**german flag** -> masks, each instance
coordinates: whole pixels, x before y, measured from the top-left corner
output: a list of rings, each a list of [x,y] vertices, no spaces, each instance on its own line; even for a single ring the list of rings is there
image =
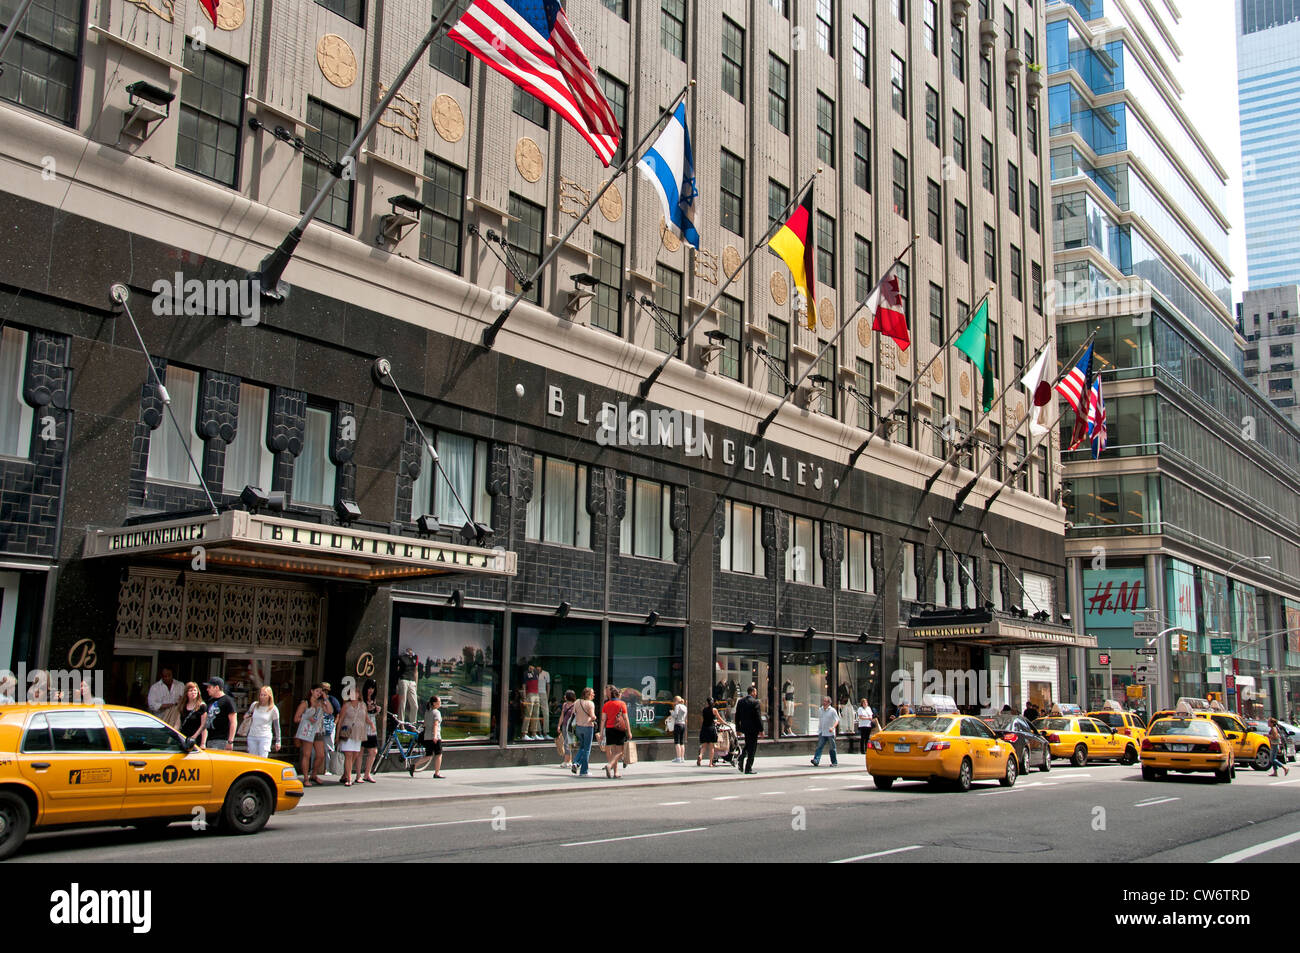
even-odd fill
[[[813,219],[812,196],[813,189],[809,188],[803,200],[785,224],[770,241],[769,245],[787,265],[790,270],[795,286],[802,294],[806,303],[808,330],[815,330],[817,325],[814,302],[815,293],[814,282],[815,271],[814,250],[811,240],[811,228]]]

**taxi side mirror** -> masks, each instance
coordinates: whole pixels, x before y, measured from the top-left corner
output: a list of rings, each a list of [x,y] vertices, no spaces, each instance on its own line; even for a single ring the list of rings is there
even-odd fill
[[[192,752],[197,746],[197,744],[193,738],[189,737],[185,737],[182,742],[182,746],[185,753],[188,754]]]

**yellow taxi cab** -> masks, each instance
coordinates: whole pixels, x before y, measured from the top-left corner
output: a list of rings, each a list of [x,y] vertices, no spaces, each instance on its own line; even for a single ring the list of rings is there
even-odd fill
[[[206,823],[240,835],[261,831],[273,812],[292,810],[303,795],[303,786],[292,765],[239,752],[201,749],[155,716],[127,707],[59,704],[17,704],[0,707],[0,860],[15,853],[31,829],[114,824],[159,829],[174,821],[200,818]]]
[[[1069,759],[1075,767],[1083,767],[1090,760],[1116,760],[1130,766],[1138,761],[1140,743],[1130,736],[1118,733],[1116,729],[1085,715],[1066,716],[1050,716],[1036,720],[1033,725],[1047,738],[1052,757]]]
[[[1273,759],[1267,735],[1251,731],[1237,715],[1230,712],[1208,711],[1194,712],[1192,717],[1211,721],[1220,729],[1225,739],[1232,747],[1235,762],[1249,763],[1254,770],[1261,771],[1268,770]]]
[[[1141,752],[1142,774],[1144,780],[1160,780],[1170,771],[1191,772],[1213,772],[1217,782],[1230,783],[1234,774],[1234,764],[1231,744],[1212,720],[1191,715],[1177,715],[1158,719],[1151,724]]]
[[[1134,712],[1110,708],[1085,713],[1087,716],[1108,726],[1114,728],[1117,734],[1133,738],[1140,748],[1141,743],[1146,735],[1146,726],[1142,719]]]
[[[975,780],[996,779],[1005,787],[1014,786],[1018,773],[1018,764],[1011,745],[999,739],[982,719],[953,712],[942,712],[918,708],[917,713],[897,718],[870,739],[866,754],[866,766],[877,788],[888,791],[896,779],[933,781],[946,780],[954,782],[959,791],[968,791]]]

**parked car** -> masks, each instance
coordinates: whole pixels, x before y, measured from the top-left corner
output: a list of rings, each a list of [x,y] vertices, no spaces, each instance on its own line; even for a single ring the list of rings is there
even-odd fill
[[[986,720],[996,735],[1002,740],[1012,745],[1019,763],[1020,773],[1027,774],[1031,766],[1035,766],[1044,771],[1050,771],[1051,750],[1047,739],[1042,735],[1021,715],[1011,712],[1003,712],[991,716]]]
[[[1283,746],[1282,757],[1289,762],[1295,762],[1297,753],[1297,748],[1300,744],[1300,730],[1293,725],[1279,721],[1278,725],[1283,737]],[[1251,732],[1261,734],[1267,737],[1269,730],[1268,722],[1256,719],[1246,720],[1246,725]]]
[[[866,754],[866,765],[876,787],[883,790],[889,790],[896,779],[953,782],[958,791],[968,791],[975,780],[996,779],[1005,787],[1013,786],[1019,773],[1019,766],[1009,744],[998,738],[987,724],[977,717],[958,714],[941,714],[918,707],[918,714],[899,717],[871,737]]]

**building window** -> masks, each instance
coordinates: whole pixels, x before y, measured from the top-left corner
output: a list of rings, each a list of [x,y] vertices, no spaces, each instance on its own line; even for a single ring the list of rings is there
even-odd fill
[[[832,0],[816,0],[816,40],[818,48],[834,57],[834,25]]]
[[[893,205],[895,213],[899,215],[906,221],[909,217],[907,160],[895,150],[893,154]]]
[[[933,440],[932,447],[932,455],[940,459],[947,459],[948,451],[944,433],[944,427],[947,414],[946,399],[938,394],[932,395],[933,407],[931,432]]]
[[[945,340],[943,305],[943,289],[932,282],[929,287],[929,326],[931,343],[936,346],[942,346]]]
[[[453,433],[424,433],[438,454],[444,477],[427,457],[424,447],[420,447],[420,458],[425,462],[411,487],[411,523],[426,514],[435,516],[444,527],[464,527],[465,512],[456,501],[456,496],[467,507],[475,523],[491,523],[491,494],[487,492],[487,442]]]
[[[590,517],[586,508],[588,467],[534,453],[533,496],[528,502],[526,512],[526,539],[546,543],[590,548]]]
[[[628,19],[628,13],[627,0],[602,0],[604,7],[613,12],[625,21]]]
[[[741,347],[743,332],[743,301],[724,294],[719,303],[721,314],[719,322],[720,328],[727,337],[723,352],[720,356],[720,372],[724,376],[737,381],[742,380]]]
[[[1028,194],[1029,222],[1032,229],[1037,233],[1040,229],[1040,192],[1038,184],[1030,180],[1028,184]]]
[[[430,65],[462,85],[469,85],[469,53],[444,32],[435,39],[430,49]],[[450,24],[457,22],[469,6],[470,0],[456,0],[456,8],[446,21]]]
[[[895,54],[891,54],[891,99],[893,110],[905,119],[907,115],[906,100],[906,78],[904,61]]]
[[[957,458],[959,467],[969,470],[973,470],[973,441],[968,441],[959,451]],[[961,431],[962,435],[970,435],[972,427],[972,414],[970,410],[962,408],[959,413]],[[969,311],[968,306],[963,303],[959,302],[959,322],[964,320]]]
[[[598,282],[593,303],[592,322],[594,326],[621,336],[622,302],[624,254],[623,245],[597,233],[593,235],[593,266]]]
[[[980,100],[987,109],[992,110],[992,63],[990,57],[986,54],[981,56],[980,67]]]
[[[905,8],[907,0],[891,0],[892,11],[895,18],[901,23],[906,23],[905,14]]]
[[[1002,432],[1000,424],[990,422],[989,426],[990,432],[990,444],[988,451],[990,458],[994,461],[992,465],[993,479],[1000,481],[1004,478],[1002,459]]]
[[[663,316],[668,319],[676,333],[681,334],[681,324],[683,289],[683,278],[682,273],[657,262],[656,267],[656,277],[655,302]],[[655,348],[665,353],[678,353],[679,347],[676,339],[655,322]]]
[[[1024,51],[1026,62],[1032,64],[1037,62],[1036,47],[1035,37],[1029,30],[1025,30],[1023,34],[1024,38]]]
[[[834,104],[832,100],[819,91],[817,95],[817,110],[816,114],[817,124],[816,140],[818,157],[830,167],[835,168],[835,156],[836,152],[835,139],[835,127]]]
[[[507,227],[507,239],[518,262],[526,274],[533,274],[540,263],[543,250],[545,209],[513,193],[509,193],[509,220]],[[538,305],[541,301],[541,276],[539,275],[530,290],[524,294],[524,298]],[[511,275],[510,280],[510,293],[517,293],[521,288]]]
[[[908,542],[901,542],[899,592],[901,600],[914,601],[918,598],[916,570],[916,549],[915,544]]]
[[[819,341],[819,352],[825,351],[817,365],[816,374],[826,379],[825,388],[821,400],[820,412],[838,420],[837,405],[836,401],[838,390],[837,357],[837,348],[834,344],[827,347],[827,342]]]
[[[939,185],[931,180],[927,180],[927,215],[929,235],[933,240],[942,244],[943,240],[942,213],[942,195]]]
[[[837,286],[836,278],[837,272],[836,247],[836,223],[834,218],[817,211],[817,248],[818,282],[826,287],[833,289]]]
[[[770,360],[775,367],[769,367],[769,376],[768,388],[770,393],[783,397],[788,392],[789,366],[789,324],[769,316],[767,349]]]
[[[1039,153],[1038,112],[1036,104],[1031,100],[1026,104],[1026,130],[1031,154],[1037,157]]]
[[[774,54],[769,53],[769,122],[780,132],[788,134],[789,128],[789,65]]]
[[[359,26],[364,26],[364,0],[315,0],[319,5],[341,16],[350,22]]]
[[[789,192],[787,188],[774,180],[769,179],[768,188],[768,225],[769,229],[780,222],[784,222],[786,209],[790,201]]]
[[[1008,82],[1006,85],[1006,106],[1007,125],[1013,134],[1018,133],[1018,98],[1016,94],[1016,89],[1013,83]]]
[[[856,358],[856,388],[859,395],[863,400],[858,401],[857,422],[858,427],[862,429],[872,429],[872,415],[874,380],[873,366],[863,358]]]
[[[867,192],[871,192],[871,155],[870,130],[858,122],[854,120],[854,184]]]
[[[956,240],[955,244],[958,257],[963,262],[969,262],[968,217],[967,207],[962,202],[955,202],[954,211],[954,227]]]
[[[305,210],[323,186],[331,181],[330,164],[340,158],[356,136],[357,126],[356,120],[313,98],[308,97],[306,147],[303,156],[303,172],[301,192],[301,208]],[[354,179],[341,179],[334,186],[317,214],[317,219],[346,231],[350,229]],[[323,162],[314,158],[313,154],[324,155],[328,160]]]
[[[1013,360],[1014,376],[1017,380],[1022,377],[1024,372],[1025,354],[1025,347],[1024,342],[1020,337],[1013,336]]]
[[[1018,167],[1014,163],[1008,162],[1008,201],[1011,214],[1020,215],[1020,179]]]
[[[660,34],[661,44],[664,49],[681,60],[685,60],[686,10],[686,0],[661,0]]]
[[[1006,49],[1010,50],[1016,48],[1016,20],[1014,10],[1010,7],[1004,6],[1004,37]]]
[[[1002,379],[1000,359],[1000,335],[999,324],[991,319],[988,323],[989,357],[992,367],[992,371],[995,379]]]
[[[938,56],[937,23],[937,5],[935,0],[923,0],[923,38],[926,49],[934,55]]]
[[[611,166],[615,167],[622,163],[625,154],[627,126],[627,85],[601,69],[598,73],[598,78],[615,119],[626,135],[620,138],[620,142],[611,159]]]
[[[966,126],[965,117],[954,110],[952,116],[952,139],[953,157],[959,168],[964,171],[966,167]]]
[[[162,422],[151,434],[146,474],[148,480],[198,486],[200,481],[190,461],[191,455],[195,464],[202,470],[204,444],[196,429],[200,376],[197,371],[168,364],[164,378],[166,388],[171,398],[170,411],[164,411]],[[27,456],[32,424],[32,411],[21,399],[21,373],[16,407],[24,412],[24,417],[17,419],[7,406],[4,415],[4,440],[0,453],[9,456]],[[4,334],[3,366],[7,373],[13,368],[21,369],[22,363],[14,364],[10,347],[11,335],[22,337],[23,343],[20,359],[25,361],[25,345],[26,333],[6,327]],[[179,435],[171,419],[173,414],[185,436]],[[5,396],[10,402],[15,399],[10,388],[6,388]],[[5,380],[13,380],[6,372]],[[243,483],[234,492],[242,491]]]
[[[939,100],[937,91],[927,85],[925,93],[926,135],[927,140],[937,147],[940,147]]]
[[[0,98],[71,125],[76,115],[83,8],[83,0],[36,0],[19,25],[7,55],[4,72],[0,74]],[[0,27],[8,27],[18,4],[6,3],[0,22]]]
[[[239,397],[236,434],[234,440],[225,447],[223,480],[223,489],[226,495],[238,496],[246,486],[254,486],[269,492],[272,486],[274,458],[265,442],[269,411],[267,388],[241,382]]]
[[[723,148],[721,152],[721,173],[720,224],[725,228],[739,235],[743,235],[744,191],[744,164],[742,159]]]
[[[844,558],[841,562],[841,574],[840,585],[842,590],[869,593],[874,593],[874,574],[871,555],[871,536],[862,530],[846,529]]]
[[[544,129],[548,128],[549,109],[538,99],[518,86],[512,86],[512,110],[515,114]]]
[[[819,586],[823,585],[823,562],[820,550],[822,524],[818,521],[791,515],[787,517],[789,546],[786,553],[785,582]]]
[[[958,558],[958,577],[957,584],[961,593],[961,605],[965,608],[977,608],[977,590],[975,581],[973,557],[961,554]]]
[[[723,515],[724,530],[720,545],[720,569],[724,571],[765,576],[765,554],[761,542],[761,507],[724,499]]]
[[[985,190],[992,194],[995,190],[994,180],[993,151],[992,142],[986,138],[981,138],[981,145],[982,184]]]
[[[984,225],[985,267],[986,276],[990,281],[997,282],[998,278],[997,267],[996,234],[992,226]]]
[[[857,82],[865,86],[870,86],[869,30],[858,18],[853,19],[853,57],[854,75]]]
[[[994,611],[1003,611],[1004,608],[1002,590],[1003,567],[999,564],[993,563],[990,567],[989,592],[988,597],[992,603]]]
[[[294,502],[332,508],[335,502],[336,468],[330,457],[331,438],[333,433],[333,415],[327,410],[308,406],[306,413],[306,422],[302,451],[295,461],[292,485]]]
[[[783,17],[788,19],[788,0],[768,0],[770,6]]]
[[[936,550],[934,562],[935,580],[935,590],[934,601],[936,606],[951,607],[953,603],[946,577],[946,553],[942,550]]]
[[[672,487],[657,482],[622,476],[626,499],[625,514],[620,527],[620,554],[670,561],[674,559],[674,536],[671,525],[672,509]]]
[[[1010,265],[1012,290],[1015,300],[1023,301],[1022,258],[1020,249],[1013,245],[1010,248]]]
[[[964,29],[959,25],[953,25],[951,32],[952,73],[959,82],[964,83],[966,78],[965,65],[965,48]]]
[[[724,15],[722,33],[722,87],[725,92],[740,102],[744,102],[744,29]]]
[[[894,412],[895,429],[893,433],[895,441],[902,446],[912,446],[912,412],[913,396],[909,393],[910,381],[900,377],[897,380],[897,389],[899,394],[907,394],[906,398],[901,398],[901,402]]]
[[[192,41],[185,44],[184,65],[189,72],[182,78],[176,165],[231,187],[236,187],[238,183],[245,67],[208,48],[196,50]]]
[[[872,275],[872,261],[871,242],[860,235],[855,235],[854,262],[855,293],[856,301],[864,302],[873,289]]]
[[[900,261],[894,268],[894,274],[898,281],[900,302],[900,310],[906,315],[906,303],[909,296],[909,290],[910,272],[909,267]]]
[[[1039,263],[1033,262],[1031,265],[1031,290],[1033,307],[1035,312],[1039,314],[1043,314],[1043,283],[1042,268]]]
[[[464,190],[465,174],[463,170],[430,154],[425,154],[422,201],[426,209],[421,213],[420,234],[420,258],[454,273],[460,273],[462,232],[464,209]]]

